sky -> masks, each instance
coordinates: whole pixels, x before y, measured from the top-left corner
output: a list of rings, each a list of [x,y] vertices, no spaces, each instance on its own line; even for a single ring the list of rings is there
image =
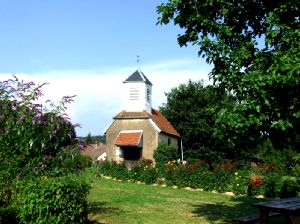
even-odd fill
[[[102,135],[105,129],[112,121],[112,117],[122,110],[122,94],[123,83],[139,66],[142,71],[153,84],[152,106],[157,109],[166,102],[165,94],[182,83],[187,83],[189,79],[195,81],[204,80],[205,85],[210,83],[208,75],[211,69],[199,55],[197,46],[180,47],[177,42],[177,35],[184,32],[172,24],[166,26],[156,25],[158,16],[156,6],[167,1],[159,0],[114,0],[108,1],[90,0],[0,0],[0,81],[11,78],[13,74],[25,81],[33,81],[40,84],[46,82],[51,84],[44,86],[43,91],[46,98],[55,101],[66,95],[76,95],[75,102],[68,106],[68,113],[72,122],[81,124],[81,128],[76,129],[77,136],[86,136],[89,132],[93,135]],[[138,66],[137,59],[137,54],[141,58]]]

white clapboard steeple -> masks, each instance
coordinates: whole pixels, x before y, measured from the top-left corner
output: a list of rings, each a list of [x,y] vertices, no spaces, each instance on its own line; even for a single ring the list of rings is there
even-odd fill
[[[124,90],[125,90],[124,94],[123,110],[125,110],[131,112],[138,112],[146,110],[150,114],[152,110],[152,84],[144,74],[138,69],[123,82],[124,84]]]

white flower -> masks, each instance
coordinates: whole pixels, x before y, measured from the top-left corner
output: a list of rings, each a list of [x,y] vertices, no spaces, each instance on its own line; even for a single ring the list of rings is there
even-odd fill
[[[29,142],[29,147],[31,148],[33,144],[33,140],[31,139]]]

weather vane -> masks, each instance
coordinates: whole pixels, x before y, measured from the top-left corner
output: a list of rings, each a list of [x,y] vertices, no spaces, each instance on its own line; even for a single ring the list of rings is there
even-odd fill
[[[140,57],[141,56],[137,55],[136,54],[137,60],[136,59],[138,70],[140,70]]]

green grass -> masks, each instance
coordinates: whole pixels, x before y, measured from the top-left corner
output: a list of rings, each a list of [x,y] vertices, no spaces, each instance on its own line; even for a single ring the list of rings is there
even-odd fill
[[[205,224],[212,223],[232,223],[232,218],[256,213],[257,209],[250,207],[251,203],[263,200],[246,197],[234,197],[216,193],[189,191],[182,189],[174,189],[170,187],[166,187],[138,184],[130,182],[121,182],[113,180],[101,179],[97,179],[93,182],[91,191],[89,196],[90,210],[89,219],[99,223],[119,224],[150,223],[170,223],[174,224],[178,223],[182,224],[187,223],[201,223]],[[281,220],[269,223],[286,223]]]

